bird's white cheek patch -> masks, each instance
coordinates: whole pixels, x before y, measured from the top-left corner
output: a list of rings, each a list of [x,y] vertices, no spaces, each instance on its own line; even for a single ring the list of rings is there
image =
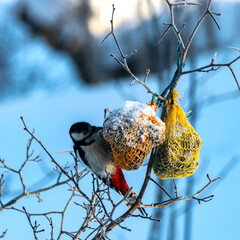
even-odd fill
[[[76,141],[80,141],[86,137],[83,133],[71,133],[72,138]]]

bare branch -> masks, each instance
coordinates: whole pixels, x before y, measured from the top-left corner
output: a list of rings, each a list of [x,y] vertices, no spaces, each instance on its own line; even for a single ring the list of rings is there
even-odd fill
[[[49,211],[51,212],[37,213],[27,213],[31,216],[47,216],[53,214],[62,214],[62,212],[58,211]],[[13,206],[9,208],[6,208],[6,210],[13,210],[18,211],[18,212],[26,214],[24,213],[26,212],[22,210],[14,207]]]
[[[216,51],[211,61],[211,64],[214,64],[217,56],[217,52]]]
[[[158,45],[159,45],[159,44],[161,41],[165,36],[168,32],[172,26],[171,24],[168,24],[168,26],[162,34],[158,39],[157,43],[155,44]]]
[[[180,65],[181,66],[181,70],[184,65],[188,52],[189,49],[195,35],[201,24],[209,13],[217,25],[218,27],[219,28],[220,28],[219,25],[214,17],[213,18],[212,12],[210,8],[211,8],[212,0],[208,0],[208,3],[205,11],[202,16],[197,23],[189,37],[187,42],[186,47],[184,50]]]
[[[146,72],[144,80],[144,84],[145,83],[150,73],[150,69],[147,69]]]
[[[4,238],[5,237],[8,230],[7,228],[5,231],[4,230],[0,236],[0,238]]]
[[[129,74],[132,78],[132,79],[140,84],[144,87],[145,87],[148,93],[154,94],[154,93],[146,84],[146,76],[144,80],[144,81],[139,80],[132,72],[129,68],[128,66],[127,59],[130,56],[136,53],[137,50],[133,50],[130,54],[126,55],[124,54],[116,37],[114,32],[113,21],[114,14],[115,8],[113,3],[112,8],[113,6],[112,13],[112,17],[110,22],[111,24],[111,30],[103,40],[102,42],[104,42],[108,37],[112,35],[120,54],[123,62],[122,62],[116,58],[114,54],[111,53],[110,56],[114,58],[116,62],[122,66]],[[162,96],[158,95],[156,95],[157,98],[163,101],[165,100]]]
[[[169,0],[165,0],[169,8],[171,23],[169,26],[172,28],[173,28],[174,31],[176,35],[179,42],[181,42],[181,45],[183,49],[185,49],[185,45],[181,36],[181,33],[176,26],[175,21],[174,14],[174,10],[173,12],[174,7],[178,6],[171,3],[170,2]]]
[[[64,218],[67,210],[70,204],[70,203],[74,197],[75,195],[75,188],[71,196],[67,202],[62,213],[61,214],[61,221],[60,232],[58,236],[57,240],[60,240],[61,235],[63,234]]]
[[[209,11],[209,14],[217,26],[220,31],[221,31],[220,25],[219,24],[213,14],[215,14],[217,16],[221,16],[221,14],[220,13],[216,13]]]
[[[37,224],[37,221],[34,222],[34,226],[31,221],[30,214],[27,212],[25,207],[23,207],[23,209],[28,220],[30,226],[31,226],[35,240],[38,240],[37,233],[39,233],[45,231],[45,229],[38,230],[38,229],[40,225],[41,224]]]
[[[38,194],[38,193],[47,191],[52,189],[58,186],[64,185],[65,184],[69,182],[70,181],[68,178],[67,180],[54,184],[45,188],[41,188],[36,190],[25,193],[23,193],[14,198],[6,203],[7,204],[2,204],[1,208],[0,206],[0,211],[1,211],[14,204],[21,199],[26,196]]]
[[[214,196],[215,195],[211,195],[207,197],[201,199],[196,197],[213,183],[221,178],[219,177],[218,177],[214,179],[210,179],[209,175],[207,173],[208,182],[207,184],[194,194],[191,196],[185,197],[181,197],[175,198],[171,200],[163,201],[165,202],[156,203],[145,205],[142,206],[146,208],[152,207],[159,208],[164,208],[176,202],[181,201],[194,199],[198,201],[198,202],[201,201],[206,202],[207,200],[210,201]]]
[[[146,216],[141,215],[137,215],[131,214],[131,217],[137,217],[141,218],[146,219],[157,222],[162,222],[162,220],[160,219],[156,219],[151,216],[146,215]]]
[[[41,201],[40,197],[38,197],[40,194],[40,192],[44,192],[52,189],[59,186],[66,184],[70,181],[70,179],[61,182],[57,181],[58,182],[54,184],[44,188],[40,188],[36,190],[30,191],[28,192],[25,185],[24,180],[22,173],[23,170],[27,163],[32,160],[38,162],[35,160],[39,159],[39,156],[35,157],[36,158],[31,159],[32,156],[34,151],[30,152],[31,145],[34,138],[33,135],[33,131],[30,139],[29,139],[26,150],[26,159],[22,164],[19,169],[20,170],[16,170],[14,169],[9,167],[5,162],[5,161],[0,159],[0,163],[3,165],[0,167],[7,169],[7,171],[20,175],[19,176],[22,187],[22,193],[9,201],[6,203],[4,204],[2,201],[1,204],[0,211],[12,205],[22,198],[26,196],[32,195],[36,195],[37,196],[39,201]],[[1,189],[2,191],[3,183],[3,177],[4,175],[2,173],[0,180],[0,191]],[[0,197],[1,195],[1,191],[0,192]]]
[[[196,72],[206,72],[215,71],[221,67],[228,67],[232,65],[234,63],[240,59],[240,56],[239,56],[237,57],[231,61],[227,63],[223,63],[219,64],[213,63],[212,62],[209,64],[205,66],[195,69],[187,71],[183,71],[181,75],[188,74]]]
[[[33,139],[36,140],[47,154],[55,165],[68,177],[72,180],[69,176],[67,172],[65,172],[65,170],[59,165],[48,151],[38,139],[34,136],[32,132],[29,131],[22,116],[20,117],[22,121],[24,126],[24,130],[28,132]]]
[[[240,49],[238,48],[229,46],[229,48],[230,48],[239,52],[240,52]]]
[[[4,179],[4,175],[2,172],[0,179],[0,204],[1,202],[2,190],[3,188],[4,181],[3,177]]]
[[[129,218],[134,211],[141,206],[145,206],[141,204],[141,200],[146,189],[151,176],[151,168],[152,168],[154,149],[151,153],[150,159],[148,165],[146,172],[145,178],[139,194],[134,204],[130,207],[128,211],[127,211],[119,217],[113,222],[112,222],[106,226],[105,235],[107,235],[109,231],[110,231],[115,227],[126,219]],[[99,235],[96,235],[94,239],[98,239]]]
[[[151,177],[150,180],[156,184],[171,200],[172,198],[168,192],[158,183]]]
[[[49,218],[46,214],[45,216],[46,218],[49,222],[51,228],[50,237],[51,237],[50,240],[51,240],[55,239],[53,238],[53,234],[54,228],[52,218]]]
[[[93,175],[92,189],[92,193],[89,198],[79,187],[79,181],[88,173],[87,169],[79,173],[77,157],[70,151],[61,151],[70,153],[74,160],[74,165],[71,169],[68,162],[62,167],[53,157],[47,149],[37,137],[35,137],[34,131],[31,132],[27,127],[23,117],[20,117],[23,123],[24,129],[31,137],[27,145],[26,158],[18,171],[8,167],[4,160],[0,159],[1,167],[9,171],[19,175],[22,187],[22,193],[5,204],[0,201],[1,206],[0,211],[4,209],[10,209],[18,211],[26,215],[33,232],[34,238],[38,239],[37,234],[45,230],[43,229],[38,230],[40,226],[37,221],[33,222],[32,218],[41,217],[50,224],[50,234],[52,240],[54,229],[52,218],[48,215],[53,214],[60,215],[61,218],[57,240],[64,234],[76,240],[80,238],[81,234],[87,230],[90,231],[85,239],[88,239],[95,235],[94,239],[105,239],[107,235],[114,227],[118,226],[125,230],[130,231],[130,229],[121,224],[129,217],[137,217],[153,221],[160,222],[160,219],[156,219],[146,213],[145,215],[132,214],[139,208],[164,208],[179,201],[188,200],[195,200],[199,203],[211,201],[214,195],[201,198],[198,195],[220,178],[211,179],[207,174],[208,182],[201,189],[191,196],[183,197],[179,197],[177,186],[175,180],[173,181],[175,192],[175,197],[172,197],[162,186],[152,179],[151,174],[153,159],[156,149],[152,150],[140,192],[133,203],[128,200],[128,196],[131,190],[119,201],[116,204],[111,197],[110,192],[110,184],[105,185],[101,182]],[[240,88],[237,78],[232,67],[233,63],[240,59],[240,56],[228,63],[222,64],[216,64],[216,53],[213,57],[210,64],[199,68],[187,71],[182,71],[190,46],[196,32],[208,14],[220,30],[220,27],[215,17],[221,15],[210,10],[211,6],[212,0],[208,0],[206,8],[203,14],[195,26],[185,44],[181,35],[186,24],[182,24],[178,29],[175,23],[174,8],[181,6],[199,6],[200,4],[192,2],[182,1],[171,3],[170,0],[165,0],[169,10],[171,22],[163,24],[167,26],[158,40],[157,46],[161,41],[172,28],[177,37],[177,69],[174,74],[171,84],[165,90],[166,95],[159,95],[150,89],[146,83],[150,72],[148,68],[143,81],[139,80],[129,68],[127,59],[137,52],[135,49],[128,54],[124,54],[116,36],[114,30],[114,17],[115,9],[114,5],[112,6],[111,27],[110,31],[103,40],[102,44],[108,37],[112,36],[120,54],[119,60],[112,52],[110,56],[125,69],[132,79],[131,86],[136,82],[142,85],[144,88],[161,102],[169,98],[173,89],[182,75],[197,72],[206,72],[215,71],[222,67],[228,67],[232,74],[240,91]],[[56,183],[48,187],[28,192],[28,186],[25,186],[22,171],[29,161],[39,162],[39,157],[32,157],[34,152],[29,150],[33,139],[37,142],[49,157],[54,164],[54,169],[59,174]],[[20,199],[28,195],[35,194],[41,202],[40,193],[64,184],[68,184],[71,195],[68,199],[62,211],[55,211],[31,214],[23,206],[23,210],[18,209],[10,206]],[[68,232],[64,230],[65,215],[72,201],[86,211],[86,215],[83,221],[75,232]],[[157,203],[142,204],[142,199],[149,183],[150,180],[155,184],[167,195],[168,199]],[[124,201],[127,202],[129,209],[119,217],[113,218],[116,210]],[[0,198],[2,193],[3,179],[3,173],[0,178]],[[164,105],[163,107],[161,119],[164,120],[166,108]],[[83,198],[83,201],[75,202],[75,198]],[[59,181],[63,178],[68,180],[63,181]],[[105,201],[109,202],[108,206]],[[239,49],[231,48],[239,51]]]
[[[55,160],[49,152],[44,146],[41,141],[36,138],[29,130],[26,125],[24,120],[22,116],[20,117],[22,121],[24,126],[24,130],[28,132],[33,139],[38,142],[43,149],[47,154],[55,165],[59,168],[64,175],[70,179],[68,180],[71,180],[75,185],[78,191],[89,201],[90,201],[90,200],[86,194],[81,191],[78,184],[74,179],[73,177],[69,176],[69,175]]]
[[[200,3],[188,2],[184,0],[183,1],[179,1],[175,3],[170,3],[169,0],[165,1],[169,4],[167,5],[178,6],[201,6],[201,4]]]
[[[214,63],[215,59],[214,57],[211,62],[211,63],[205,66],[195,69],[187,71],[184,71],[180,74],[185,75],[183,74],[188,74],[196,72],[206,72],[215,71],[222,67],[228,67],[230,70],[234,78],[236,83],[239,90],[240,92],[240,86],[238,82],[237,78],[231,65],[240,59],[240,56],[237,57],[231,61],[227,63],[223,63],[219,64]]]
[[[236,83],[239,90],[240,92],[240,86],[238,82],[237,78],[230,64],[228,67],[230,70],[234,78]],[[240,58],[240,57],[239,56],[239,58]]]
[[[173,179],[174,186],[176,198],[178,198],[178,191],[175,179]]]

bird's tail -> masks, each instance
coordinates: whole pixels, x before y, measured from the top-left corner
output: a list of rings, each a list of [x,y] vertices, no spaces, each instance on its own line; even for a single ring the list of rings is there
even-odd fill
[[[131,206],[135,201],[137,197],[137,195],[132,189],[131,191],[127,183],[123,174],[122,170],[116,166],[114,175],[113,175],[110,183],[112,188],[113,188],[123,197],[127,194],[128,194],[126,199],[125,202],[128,207],[132,207]],[[139,208],[139,212],[140,211],[142,215],[146,214],[145,210],[143,208]]]

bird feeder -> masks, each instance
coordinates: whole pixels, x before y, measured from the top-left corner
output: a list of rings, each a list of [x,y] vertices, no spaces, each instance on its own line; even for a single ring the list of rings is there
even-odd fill
[[[168,110],[166,120],[165,122],[166,126],[165,140],[162,144],[158,146],[154,157],[153,168],[154,173],[159,177],[163,179],[167,179],[183,177],[189,176],[193,174],[196,170],[198,166],[199,162],[199,155],[200,149],[202,145],[202,141],[199,135],[194,129],[187,119],[185,114],[176,99],[178,95],[177,91],[175,88],[173,91],[173,97],[168,100]]]
[[[164,141],[165,137],[165,123],[156,116],[156,111],[157,107],[155,101],[153,105],[131,101],[127,101],[124,107],[119,109],[113,110],[105,119],[103,126],[103,135],[106,141],[110,143],[113,154],[114,161],[117,166],[122,169],[129,170],[134,170],[139,168],[143,163],[150,152],[152,148],[156,147]]]

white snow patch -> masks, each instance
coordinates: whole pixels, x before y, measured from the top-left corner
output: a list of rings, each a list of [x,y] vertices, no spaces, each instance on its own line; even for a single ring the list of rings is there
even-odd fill
[[[165,139],[164,134],[165,136],[165,124],[162,120],[157,117],[153,106],[150,106],[144,103],[137,102],[133,101],[126,101],[125,106],[122,108],[114,110],[107,116],[104,122],[104,128],[110,135],[113,134],[112,139],[118,141],[126,141],[126,144],[133,147],[141,142],[149,141],[151,139],[152,144],[158,145]],[[130,135],[134,135],[134,131],[136,131],[135,139],[130,138]],[[114,137],[117,131],[117,138]],[[131,139],[129,142],[129,138]]]
[[[135,122],[139,122],[139,118],[141,115],[145,115],[149,117],[154,116],[161,126],[162,122],[156,115],[156,113],[153,107],[148,105],[147,104],[134,101],[126,101],[125,105],[123,108],[117,109],[112,111],[106,119],[111,118],[111,122],[115,124],[111,128],[117,129],[119,125],[119,122],[130,122],[134,123]],[[148,125],[151,123],[145,119],[143,119],[141,123],[143,125]]]

